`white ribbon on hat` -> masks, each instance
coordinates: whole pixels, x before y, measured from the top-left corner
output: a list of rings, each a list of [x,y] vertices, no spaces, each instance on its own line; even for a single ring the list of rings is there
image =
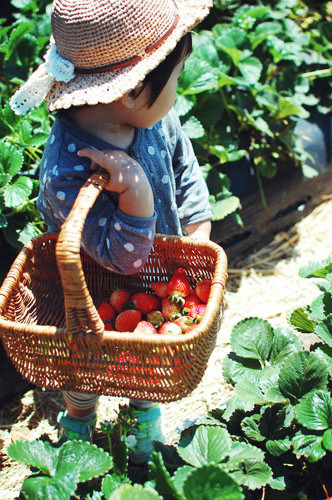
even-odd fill
[[[55,42],[52,36],[50,42],[50,46],[44,57],[45,62],[40,65],[35,72],[31,75],[27,81],[10,99],[10,105],[16,115],[24,115],[32,108],[40,104],[44,99],[51,88],[54,81],[64,82],[68,82],[75,77],[75,68],[74,64],[60,56],[56,48]]]

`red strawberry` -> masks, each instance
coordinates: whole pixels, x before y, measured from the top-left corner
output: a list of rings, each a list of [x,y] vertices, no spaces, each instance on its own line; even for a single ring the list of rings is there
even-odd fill
[[[108,331],[114,331],[114,326],[112,322],[106,322],[105,324],[104,322],[105,328],[105,330]]]
[[[202,302],[199,298],[194,291],[193,291],[189,293],[189,294],[185,299],[185,301],[183,305],[183,308],[186,313],[188,313],[191,308],[196,305],[202,304]]]
[[[131,294],[128,290],[124,289],[116,289],[111,292],[109,300],[110,304],[112,305],[117,312],[121,312],[124,306],[129,300],[131,296]]]
[[[163,313],[159,310],[154,310],[148,313],[147,314],[147,320],[151,323],[157,328],[162,325],[162,324],[165,320]]]
[[[165,298],[163,299],[162,300],[162,312],[165,319],[168,320],[172,321],[173,320],[177,317],[181,316],[181,309],[180,305],[179,305],[174,302],[172,302],[169,298]]]
[[[182,332],[181,327],[173,322],[169,321],[166,322],[162,324],[158,331],[159,334],[180,335],[182,335]]]
[[[180,317],[175,319],[174,322],[176,324],[181,327],[182,333],[186,333],[186,332],[193,324],[193,318],[192,318],[189,316],[182,316]]]
[[[203,315],[206,309],[206,304],[201,304],[191,308],[189,312],[189,316],[193,318],[194,322],[196,322],[196,323],[200,322]]]
[[[116,315],[116,312],[114,308],[109,303],[104,301],[98,306],[97,310],[101,319],[105,322],[114,319]]]
[[[208,301],[209,296],[211,287],[212,280],[208,279],[206,279],[201,281],[196,285],[195,290],[195,291],[197,295],[201,300],[203,302],[206,304]]]
[[[143,320],[139,322],[134,330],[134,333],[141,334],[154,334],[158,333],[154,325],[148,321]]]
[[[134,331],[134,330],[141,319],[141,312],[135,309],[129,309],[123,311],[118,314],[115,320],[115,330],[122,332],[130,332]]]
[[[167,291],[168,297],[174,302],[176,302],[182,305],[184,304],[184,299],[190,292],[190,284],[188,280],[186,275],[186,271],[182,268],[177,268],[173,274],[168,284]]]
[[[131,300],[131,301],[135,306],[142,314],[146,314],[160,307],[160,298],[156,296],[149,293],[143,292],[139,292],[132,295]]]
[[[159,298],[165,298],[167,297],[167,293],[168,281],[164,281],[160,282],[156,281],[157,282],[152,282],[150,285],[150,287]]]

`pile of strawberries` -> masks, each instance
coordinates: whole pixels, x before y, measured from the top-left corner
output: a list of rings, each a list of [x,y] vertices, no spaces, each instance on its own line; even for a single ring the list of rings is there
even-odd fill
[[[155,281],[150,284],[150,290],[145,292],[131,292],[126,289],[116,289],[111,292],[108,302],[102,302],[97,309],[99,314],[105,325],[106,330],[144,334],[161,334],[180,335],[193,329],[200,321],[205,311],[211,288],[211,280],[205,279],[197,283],[192,290],[184,268],[177,268],[169,281]]]

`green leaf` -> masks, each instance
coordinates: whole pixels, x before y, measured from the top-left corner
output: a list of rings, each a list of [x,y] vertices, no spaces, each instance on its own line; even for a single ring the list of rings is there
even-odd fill
[[[13,177],[18,174],[23,164],[23,156],[21,152],[11,144],[4,142],[0,143],[0,167],[3,172],[9,174]]]
[[[299,275],[304,278],[310,278],[314,277],[321,278],[325,278],[328,274],[332,272],[332,257],[319,261],[312,262],[308,265],[300,268]]]
[[[6,206],[10,208],[14,207],[18,207],[27,201],[32,191],[33,185],[32,181],[29,177],[21,176],[15,182],[8,186],[7,185],[3,195]]]
[[[318,337],[322,340],[330,347],[332,347],[332,334],[331,330],[326,322],[320,322],[320,323],[316,325],[315,332]]]
[[[178,492],[183,496],[184,494],[183,490],[183,486],[185,482],[188,477],[195,469],[195,468],[188,465],[186,465],[181,467],[176,470],[173,476],[173,481],[175,485]]]
[[[304,347],[301,341],[293,332],[288,329],[284,328],[274,329],[274,334],[272,346],[269,360],[272,365],[278,365],[283,362],[286,357],[293,352],[299,351]]]
[[[7,454],[13,459],[23,463],[26,465],[34,467],[46,474],[52,476],[56,475],[56,464],[57,450],[54,448],[47,442],[36,440],[30,442],[26,440],[18,440],[8,446]]]
[[[232,479],[230,475],[223,471],[219,465],[209,464],[195,469],[188,477],[183,485],[183,489],[186,500],[240,500],[244,499],[244,495],[240,486]]]
[[[178,93],[181,95],[196,94],[216,88],[218,81],[217,72],[206,62],[197,58],[192,55],[186,62],[184,69],[179,80],[179,86]]]
[[[266,463],[251,459],[246,459],[248,460],[244,460],[243,465],[241,469],[231,472],[231,477],[235,479],[236,482],[241,485],[245,485],[247,487],[251,490],[253,490],[261,488],[267,484],[272,475],[271,469]]]
[[[0,189],[4,188],[7,184],[9,184],[12,178],[10,174],[2,173],[0,173]]]
[[[265,444],[266,448],[266,449],[271,455],[275,456],[279,456],[291,449],[292,443],[290,439],[288,438],[284,438],[286,439],[272,440],[267,440]]]
[[[27,500],[69,500],[71,496],[75,493],[79,479],[79,471],[74,463],[69,463],[65,464],[61,464],[55,477],[37,476],[38,477],[30,476],[24,481],[21,492]]]
[[[115,470],[120,473],[125,474],[127,473],[128,461],[128,448],[125,441],[119,440],[113,450],[113,454],[114,466]]]
[[[275,118],[277,119],[281,119],[285,118],[289,116],[295,116],[299,114],[299,107],[294,104],[287,98],[283,98],[281,97],[278,102],[277,112],[276,113]]]
[[[323,442],[322,440],[323,445],[326,450],[332,451],[332,429],[328,429],[324,432],[323,437]]]
[[[266,402],[266,398],[261,390],[258,385],[254,385],[251,381],[245,380],[240,380],[235,386],[235,390],[236,394],[239,398],[243,400],[250,401],[255,404],[262,404]]]
[[[331,395],[325,391],[318,391],[310,394],[298,403],[295,408],[295,416],[299,423],[311,430],[325,430],[332,427],[332,406]]]
[[[254,407],[254,403],[252,401],[244,400],[239,399],[241,398],[236,397],[232,397],[228,400],[226,408],[223,414],[223,418],[226,422],[227,421],[231,418],[233,414],[239,411],[245,411],[243,412],[252,411]]]
[[[175,106],[174,106],[176,111],[179,116],[183,116],[187,114],[192,108],[194,104],[193,96],[182,95],[178,94],[176,98]]]
[[[226,457],[231,447],[231,439],[227,430],[216,426],[205,426],[201,425],[196,430],[191,440],[189,440],[187,436],[182,436],[179,442],[177,450],[181,458],[186,462],[196,467],[213,462],[218,463]]]
[[[192,139],[196,139],[204,136],[204,129],[202,125],[198,119],[193,116],[192,116],[182,125],[182,129],[187,136]]]
[[[232,471],[238,469],[241,463],[242,463],[246,460],[251,460],[264,461],[264,452],[259,448],[248,443],[236,441],[233,441],[231,449],[229,453],[229,457],[225,465],[228,471]]]
[[[248,83],[253,84],[259,80],[263,67],[262,63],[255,57],[249,57],[243,60],[240,60],[238,67],[242,75],[247,81]]]
[[[58,464],[73,463],[78,467],[80,475],[80,482],[86,481],[104,474],[112,467],[113,461],[111,456],[107,452],[93,444],[88,442],[78,441],[68,441],[62,444],[58,453]]]
[[[307,307],[301,307],[296,309],[290,314],[288,319],[289,323],[299,331],[303,333],[313,333],[315,329],[316,323],[309,318],[309,312]]]
[[[214,221],[223,219],[241,207],[240,199],[235,196],[231,196],[214,202],[211,207],[212,209],[212,220]]]
[[[222,368],[223,376],[227,382],[233,385],[243,379],[249,380],[253,383],[257,382],[259,377],[262,370],[262,367],[258,360],[254,359],[246,358],[242,358],[238,356],[233,352],[230,352],[224,359],[222,364]]]
[[[123,484],[130,484],[130,481],[128,477],[124,475],[120,475],[116,474],[112,473],[114,474],[109,474],[105,475],[102,481],[102,486],[101,490],[106,499],[107,500],[108,500],[111,495],[117,488]]]
[[[10,35],[8,43],[6,47],[6,52],[5,59],[7,62],[15,49],[17,45],[24,36],[24,35],[28,33],[33,29],[34,25],[32,22],[23,22],[13,29]]]
[[[268,359],[272,347],[273,337],[273,330],[268,321],[258,318],[249,318],[241,321],[232,329],[231,338],[231,346],[235,353],[240,356],[246,358],[256,359],[263,363]]]
[[[306,351],[291,353],[282,365],[280,373],[279,382],[280,391],[292,401],[296,402],[306,394],[314,390],[325,389],[327,382],[328,371],[324,362],[319,359],[320,358],[313,353]]]
[[[262,415],[258,414],[255,414],[249,417],[246,417],[242,420],[241,425],[242,430],[247,438],[251,440],[261,442],[266,439],[266,430],[262,432],[260,428],[261,423],[262,419]]]
[[[251,41],[252,47],[254,49],[265,40],[272,35],[276,35],[282,31],[282,27],[280,23],[276,22],[261,22],[256,28],[249,36]]]
[[[115,490],[109,498],[109,500],[163,500],[163,498],[150,488],[146,487],[146,488],[139,484],[129,485],[130,484],[125,484],[120,486],[117,490]]]
[[[174,483],[163,462],[162,456],[160,452],[153,452],[150,458],[149,467],[150,474],[150,478],[155,481],[155,487],[159,494],[162,495],[162,498],[166,498],[169,500],[183,500]]]
[[[300,431],[296,433],[296,434],[292,440],[293,447],[297,458],[304,456],[308,459],[309,462],[316,462],[322,458],[326,453],[322,445],[322,436],[308,433],[303,433]]]

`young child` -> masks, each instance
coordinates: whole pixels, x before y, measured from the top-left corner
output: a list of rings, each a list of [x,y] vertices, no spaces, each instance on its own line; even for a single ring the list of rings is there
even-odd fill
[[[49,110],[57,113],[44,153],[40,170],[39,210],[50,230],[58,230],[68,214],[81,186],[98,165],[110,174],[110,179],[88,215],[82,237],[82,248],[103,266],[121,274],[137,273],[144,264],[150,252],[156,232],[177,235],[186,234],[194,238],[209,239],[211,212],[208,199],[208,192],[190,142],[182,132],[179,120],[172,108],[176,97],[177,82],[183,68],[185,57],[191,52],[191,29],[207,15],[213,1],[204,0],[54,0],[52,15],[52,41],[43,63],[10,101],[15,113],[23,114],[43,100],[47,102]],[[97,396],[67,391],[63,393],[67,411],[58,416],[65,436],[70,439],[88,439],[96,421]],[[146,461],[152,450],[152,439],[163,439],[159,405],[146,401],[130,400],[138,421],[136,432],[137,443],[132,458],[137,464]]]

